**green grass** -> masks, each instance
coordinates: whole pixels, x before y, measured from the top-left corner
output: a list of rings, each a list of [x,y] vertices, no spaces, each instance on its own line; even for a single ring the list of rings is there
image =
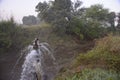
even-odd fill
[[[63,75],[65,76],[60,76],[55,79],[56,80],[119,80],[120,78],[120,74],[116,73],[116,72],[111,70],[109,71],[101,69],[97,69],[99,68],[95,69],[85,69],[78,73],[74,73],[71,75],[67,76]]]
[[[79,57],[78,55],[77,57],[71,64],[72,66],[67,68],[66,66],[65,71],[59,73],[59,74],[56,78],[55,80],[119,80],[120,78],[120,36],[115,36],[109,35],[101,39],[97,40],[96,39],[96,44],[93,49],[89,51],[86,53],[80,53]]]
[[[83,66],[88,67],[94,68],[95,67],[100,67],[109,69],[113,69],[119,72],[120,72],[120,37],[118,36],[112,36],[110,35],[106,37],[101,39],[96,42],[96,46],[90,51],[89,51],[86,53],[80,54],[76,59],[74,62],[74,66],[79,66],[83,65],[81,66],[85,65]]]

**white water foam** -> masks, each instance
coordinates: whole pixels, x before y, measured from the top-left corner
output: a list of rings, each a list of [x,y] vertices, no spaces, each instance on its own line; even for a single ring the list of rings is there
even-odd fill
[[[39,47],[37,50],[33,49],[31,49],[31,45],[30,47],[29,45],[30,49],[29,47],[28,50],[29,48],[27,56],[26,55],[24,63],[22,67],[23,69],[22,71],[20,80],[53,80],[55,76],[56,72],[57,74],[57,69],[55,65],[55,59],[53,55],[53,52],[50,47],[48,43],[41,43],[40,42]]]

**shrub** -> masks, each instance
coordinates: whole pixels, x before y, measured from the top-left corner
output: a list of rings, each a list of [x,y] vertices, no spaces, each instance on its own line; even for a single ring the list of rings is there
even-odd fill
[[[70,23],[70,28],[69,26],[67,31],[75,34],[76,35],[81,39],[86,39],[86,40],[98,38],[104,36],[107,32],[107,30],[104,26],[103,28],[101,22],[98,22],[100,21],[89,19],[91,20],[86,20],[85,18],[81,19],[83,18],[79,19],[75,18],[73,19],[72,19]]]
[[[90,51],[85,54],[80,54],[75,61],[75,65],[77,66],[79,65],[83,65],[90,66],[90,65],[94,66],[107,68],[116,70],[116,71],[120,72],[120,37],[118,36],[112,36],[110,35],[97,41],[96,46]]]
[[[11,21],[4,21],[0,22],[0,38],[1,36],[0,41],[0,50],[3,51],[6,49],[10,48],[12,46],[12,42],[11,37],[13,37],[15,30],[16,32],[14,23],[11,19]]]
[[[20,26],[16,24],[12,18],[10,19],[12,20],[5,21],[1,21],[0,24],[0,51],[1,53],[13,51],[14,49],[14,51],[17,50],[15,51],[19,50],[23,47],[30,42],[28,38],[29,35],[28,34],[25,30],[26,29],[24,29]]]
[[[82,70],[82,71],[78,73],[75,73],[71,76],[67,76],[63,77],[59,76],[61,77],[56,79],[57,80],[119,80],[120,78],[120,74],[119,74],[114,71],[110,71],[99,69],[86,69]]]

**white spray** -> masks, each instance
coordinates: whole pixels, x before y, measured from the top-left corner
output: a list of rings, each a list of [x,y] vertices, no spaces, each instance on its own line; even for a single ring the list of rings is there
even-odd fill
[[[55,75],[57,72],[57,68],[55,66],[55,59],[53,55],[53,53],[48,43],[40,43],[40,45],[37,41],[37,46],[38,44],[37,48],[35,47],[34,47],[36,43],[33,45],[33,49],[32,50],[30,46],[29,52],[26,57],[25,60],[25,61],[22,67],[23,69],[22,71],[20,80],[53,80],[55,76]]]

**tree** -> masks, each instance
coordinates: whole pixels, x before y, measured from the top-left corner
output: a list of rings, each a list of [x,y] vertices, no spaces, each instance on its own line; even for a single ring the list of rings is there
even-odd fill
[[[115,17],[115,12],[110,12],[108,15],[108,21],[110,24],[110,29],[111,31],[115,31],[114,21]]]
[[[54,28],[53,27],[54,31],[58,32],[58,31],[62,33],[66,33],[64,32],[68,31],[69,27],[70,27],[70,23],[73,17],[75,17],[75,16],[80,14],[82,11],[78,8],[81,6],[82,2],[78,0],[74,3],[70,0],[56,0],[48,3],[46,2],[41,3],[43,2],[39,2],[37,6],[36,7],[36,11],[38,12],[38,16],[44,20],[44,21],[52,24]]]
[[[38,17],[39,17],[46,22],[47,22],[53,25],[53,28],[55,32],[59,32],[58,31],[62,33],[64,33],[66,30],[67,25],[68,27],[68,22],[70,18],[70,14],[72,5],[71,0],[56,0],[48,3],[46,2],[41,3],[43,2],[39,2],[37,6],[36,5],[36,10],[38,13]]]
[[[39,2],[35,8],[37,9],[34,11],[38,12],[38,17],[42,19],[40,20],[45,20],[46,21],[47,20],[45,16],[49,16],[50,15],[46,15],[46,13],[49,7],[49,4],[46,2],[41,3],[43,2]],[[50,12],[50,14],[51,14],[51,13]]]
[[[72,12],[75,16],[76,14],[79,15],[78,13],[81,12],[82,8],[79,7],[82,5],[82,2],[78,0],[75,2],[71,4],[73,4],[72,7]]]
[[[63,33],[72,34],[70,35],[74,34],[80,37],[83,36],[85,40],[87,38],[92,39],[97,38],[104,35],[106,32],[106,27],[108,27],[107,22],[108,24],[108,16],[109,12],[108,9],[104,8],[103,7],[103,6],[98,4],[96,5],[92,5],[91,7],[87,8],[85,8],[81,7],[82,3],[81,1],[77,0],[77,1],[73,3],[73,2],[70,1],[72,0],[56,0],[48,3],[46,2],[41,3],[41,1],[36,7],[36,11],[38,12],[38,16],[41,18],[46,22],[51,23],[53,26],[53,30],[60,33],[65,34]]]
[[[28,25],[33,25],[37,24],[37,18],[35,16],[31,15],[27,16],[24,16],[22,20],[23,22],[23,24]]]
[[[70,31],[74,34],[78,36],[80,38],[85,39],[89,40],[87,39],[92,39],[101,37],[105,35],[107,31],[106,29],[108,28],[105,28],[109,26],[107,26],[108,20],[107,22],[108,18],[108,9],[103,8],[102,5],[93,5],[89,8],[80,8],[77,12],[81,13],[79,14],[74,16],[74,17],[71,22],[71,24]]]
[[[51,22],[52,19],[53,22],[57,19],[55,18],[60,19],[62,16],[62,18],[65,17],[63,18],[67,17],[69,12],[71,12],[71,0],[55,0],[55,1],[47,3],[48,2],[42,2],[44,3],[41,2],[40,1],[36,7],[36,11],[38,12],[38,16],[42,18],[42,20],[44,20],[48,22]]]
[[[118,13],[118,19],[119,17],[118,22],[118,26],[117,26],[120,30],[120,13]]]
[[[54,5],[54,7],[55,9],[60,11],[65,10],[68,12],[72,11],[71,10],[71,0],[55,0]]]
[[[103,8],[103,6],[99,4],[95,4],[97,5],[93,5],[89,8],[87,8],[86,13],[86,17],[90,18],[96,20],[94,19],[101,21],[106,21],[107,20],[107,16],[109,12],[108,9]]]

